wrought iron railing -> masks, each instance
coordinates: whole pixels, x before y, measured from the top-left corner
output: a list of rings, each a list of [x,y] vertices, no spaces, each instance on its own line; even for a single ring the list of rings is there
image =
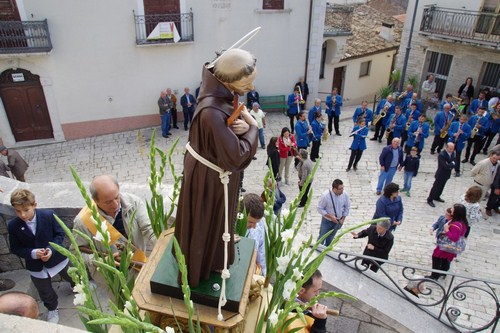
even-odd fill
[[[52,47],[47,20],[42,21],[0,21],[0,54],[29,53],[50,52]]]
[[[177,42],[194,42],[193,13],[168,14],[140,15],[134,15],[136,32],[136,45],[161,44],[175,43],[174,38],[156,38],[151,37],[151,34],[157,25],[162,22],[174,23],[180,38]]]
[[[326,9],[325,20],[324,36],[330,36],[351,35],[351,26],[354,8],[353,6],[337,5],[328,5]]]
[[[498,291],[500,287],[500,281],[484,279],[449,272],[445,272],[414,265],[410,265],[352,253],[344,251],[331,251],[328,256],[356,270],[385,288],[390,290],[426,312],[443,323],[461,332],[475,332],[486,331],[495,332],[500,316],[500,304],[498,296]],[[363,265],[363,259],[376,266],[383,275],[374,276],[366,273],[369,267]],[[447,275],[445,279],[435,280],[426,277],[432,272],[443,273]],[[408,291],[413,289],[414,294]]]
[[[450,9],[437,7],[432,5],[424,8],[420,30],[420,34],[462,41],[475,44],[492,46],[498,48],[500,47],[500,14],[485,12],[466,11],[462,9]]]

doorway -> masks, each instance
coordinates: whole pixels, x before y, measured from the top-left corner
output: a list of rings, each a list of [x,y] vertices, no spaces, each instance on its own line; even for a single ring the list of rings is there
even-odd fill
[[[342,95],[343,81],[343,80],[345,76],[346,67],[344,66],[340,67],[334,68],[334,73],[332,85],[332,91],[333,89],[333,88],[337,88],[338,94]]]
[[[44,139],[49,139],[54,137],[51,121],[48,110],[43,89],[41,85],[39,76],[33,74],[29,71],[22,69],[8,69],[0,74],[0,97],[3,103],[12,132],[16,141],[24,141]]]

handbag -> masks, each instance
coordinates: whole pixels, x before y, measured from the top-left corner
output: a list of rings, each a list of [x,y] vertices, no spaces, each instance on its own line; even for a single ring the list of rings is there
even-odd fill
[[[441,233],[438,237],[437,241],[437,245],[438,245],[440,250],[457,255],[462,253],[465,250],[466,246],[466,241],[465,237],[461,236],[460,237],[456,242],[452,241],[445,233]]]

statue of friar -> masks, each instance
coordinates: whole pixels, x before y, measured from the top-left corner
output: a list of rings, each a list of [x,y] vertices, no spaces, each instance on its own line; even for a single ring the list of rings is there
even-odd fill
[[[176,218],[175,235],[186,259],[189,285],[194,288],[203,280],[208,279],[212,271],[222,271],[224,267],[224,245],[223,238],[225,221],[228,220],[229,232],[226,236],[229,241],[228,248],[228,265],[234,262],[234,236],[233,227],[236,219],[240,174],[251,162],[257,147],[258,130],[256,121],[244,106],[240,107],[241,112],[235,120],[228,121],[238,105],[237,98],[254,89],[253,83],[256,73],[256,60],[253,55],[243,49],[232,49],[225,52],[218,58],[213,67],[205,65],[202,74],[202,81],[196,110],[192,121],[184,163],[184,171]],[[221,181],[224,177],[228,181],[225,195],[224,185]],[[226,206],[228,211],[227,218],[225,212]]]

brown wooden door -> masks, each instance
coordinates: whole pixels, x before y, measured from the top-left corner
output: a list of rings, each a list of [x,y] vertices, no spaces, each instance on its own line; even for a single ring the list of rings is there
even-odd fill
[[[144,13],[146,17],[146,31],[148,36],[153,30],[159,22],[174,22],[179,33],[180,36],[181,34],[180,7],[180,0],[144,0]],[[172,16],[168,16],[168,14],[176,14]]]
[[[0,75],[0,95],[13,133],[16,141],[24,141],[42,139],[53,138],[53,132],[50,118],[43,90],[39,80],[39,76],[35,75],[28,71],[20,69],[11,69],[4,72]]]
[[[15,0],[0,0],[0,21],[13,21],[8,25],[4,25],[4,28],[0,29],[0,48],[13,48],[26,47],[27,45],[24,32],[21,21],[17,6]]]
[[[333,89],[333,88],[337,88],[338,94],[342,95],[343,81],[345,73],[345,66],[342,67],[338,67],[334,69],[334,73],[332,85],[332,91]]]

